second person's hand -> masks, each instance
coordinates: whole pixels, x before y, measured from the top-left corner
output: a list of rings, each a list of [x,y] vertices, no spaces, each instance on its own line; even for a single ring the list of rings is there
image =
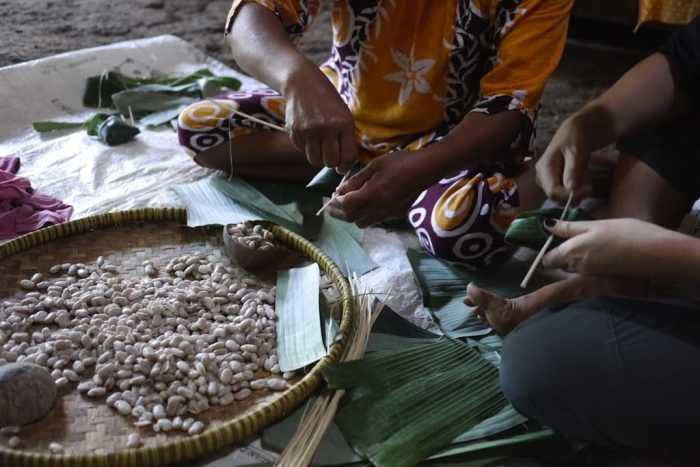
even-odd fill
[[[314,166],[324,166],[336,169],[344,174],[357,159],[357,144],[355,140],[355,129],[353,116],[347,106],[331,83],[312,62],[301,64],[290,76],[283,91],[286,102],[286,125],[292,141],[297,148],[305,154],[309,163]]]
[[[586,183],[586,173],[591,150],[587,141],[589,137],[586,133],[584,126],[578,118],[574,116],[566,120],[558,129],[544,153],[536,163],[536,170],[537,182],[549,198],[565,203],[570,193],[573,192],[573,199],[577,202],[589,194],[591,190],[590,185]]]

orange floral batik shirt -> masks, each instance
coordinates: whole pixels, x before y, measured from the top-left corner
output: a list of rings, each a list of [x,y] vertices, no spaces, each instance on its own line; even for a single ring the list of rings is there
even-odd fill
[[[329,59],[322,65],[322,70],[332,82],[353,113],[363,147],[378,155],[428,136],[437,129],[455,125],[469,112],[495,113],[507,110],[521,111],[532,128],[546,80],[558,65],[565,43],[569,13],[574,0],[333,0],[332,5],[333,43]],[[319,0],[234,0],[227,24],[227,31],[239,8],[247,1],[258,3],[274,12],[295,41],[302,35],[319,11]]]

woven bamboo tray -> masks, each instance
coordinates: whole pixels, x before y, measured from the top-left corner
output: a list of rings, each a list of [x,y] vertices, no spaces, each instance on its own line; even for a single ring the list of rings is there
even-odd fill
[[[338,360],[344,351],[345,338],[352,330],[352,302],[349,285],[340,271],[327,256],[303,238],[279,226],[265,223],[279,242],[317,263],[339,290],[341,298],[341,317],[340,330],[327,355],[286,391],[279,393],[257,391],[251,400],[209,410],[199,418],[207,421],[207,428],[201,435],[191,436],[140,431],[144,447],[125,449],[127,435],[137,430],[127,419],[108,408],[104,400],[93,401],[80,396],[72,385],[60,392],[56,405],[45,419],[23,428],[21,435],[22,447],[14,450],[7,447],[7,439],[0,439],[0,466],[153,467],[196,459],[224,447],[247,441],[254,434],[289,413],[309,397],[321,385],[321,368]],[[120,275],[143,277],[141,263],[146,259],[159,259],[163,265],[172,257],[204,251],[214,256],[223,255],[220,229],[193,229],[185,227],[186,213],[184,209],[141,209],[95,216],[47,228],[24,236],[0,246],[0,301],[18,293],[17,281],[39,271],[47,276],[49,266],[68,262],[93,263],[99,255],[119,267]],[[63,455],[49,455],[47,448],[50,442],[61,442],[66,449]]]

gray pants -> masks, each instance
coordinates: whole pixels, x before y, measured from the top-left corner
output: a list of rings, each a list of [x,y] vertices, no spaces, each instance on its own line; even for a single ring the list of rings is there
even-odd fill
[[[573,304],[560,309],[543,311],[520,325],[505,339],[501,380],[504,392],[518,410],[570,438],[608,445],[661,453],[700,452],[700,310],[685,305],[672,305],[624,299],[600,298]]]

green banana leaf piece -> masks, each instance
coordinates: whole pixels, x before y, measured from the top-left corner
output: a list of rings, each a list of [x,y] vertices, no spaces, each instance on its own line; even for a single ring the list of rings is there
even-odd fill
[[[323,341],[319,308],[319,284],[320,276],[318,264],[312,263],[307,266],[279,272],[277,278],[277,302],[276,306],[278,317],[277,326],[277,349],[280,369],[285,372],[297,370],[318,360],[326,355],[326,348]]]
[[[325,196],[331,196],[344,177],[331,168],[325,167],[319,171],[306,186],[306,188],[313,191],[321,194]],[[351,168],[348,177],[352,176],[361,170],[365,165],[357,161]]]
[[[551,208],[542,210],[525,212],[514,219],[507,231],[505,237],[506,242],[512,245],[525,247],[537,250],[542,248],[550,234],[543,226],[544,221],[549,218],[560,219],[563,209],[559,208]],[[579,208],[575,208],[568,211],[565,220],[570,221],[580,221],[591,220],[591,218],[586,212]],[[563,242],[556,236],[553,242],[555,246]]]
[[[67,129],[75,129],[84,128],[89,136],[97,137],[102,142],[108,145],[112,146],[125,143],[132,140],[140,131],[139,129],[126,123],[119,114],[96,113],[86,121],[82,122],[57,122],[51,121],[33,122],[34,129],[39,132],[49,132]]]
[[[367,354],[363,360],[328,366],[323,372],[329,387],[350,390],[348,402],[337,412],[336,421],[346,439],[355,450],[378,467],[395,467],[412,466],[449,445],[456,437],[502,410],[508,404],[499,388],[498,370],[485,360],[472,348],[458,341],[443,339],[434,343],[411,346],[403,350]]]
[[[225,89],[236,90],[240,88],[241,82],[234,77],[217,76],[207,69],[203,69],[189,75],[176,77],[148,78],[131,77],[115,71],[108,72],[88,78],[82,102],[86,107],[101,108],[113,107],[123,116],[133,116],[140,119],[142,124],[148,127],[157,127],[175,119],[184,107],[200,99],[218,95]]]
[[[129,116],[132,112],[135,118],[141,118],[150,114],[169,110],[175,107],[183,107],[199,100],[198,94],[187,94],[183,95],[178,93],[160,89],[163,86],[157,85],[146,85],[144,86],[119,92],[112,95],[113,105],[116,110],[122,115]]]
[[[470,454],[470,458],[479,459],[492,455],[499,455],[511,441],[518,445],[522,432],[533,428],[523,426],[523,417],[508,405],[493,416],[481,422],[457,436],[448,447],[429,458],[438,459],[459,455],[463,451]],[[425,345],[439,342],[439,336],[416,326],[405,320],[389,309],[385,309],[379,316],[373,328],[367,352],[386,351],[396,351],[422,345],[421,349],[428,349]],[[321,466],[358,465],[362,458],[352,450],[336,424],[332,423],[322,441],[314,458],[313,465]],[[265,429],[262,436],[263,447],[280,452],[286,447],[297,428],[305,409],[301,407],[281,421]],[[490,361],[496,356],[501,344],[501,339],[494,335],[475,341],[470,338],[468,344],[481,353],[483,357]],[[480,441],[488,437],[489,441]],[[438,347],[431,347],[437,352]],[[495,441],[495,446],[490,444]]]
[[[110,146],[113,146],[125,143],[133,140],[136,135],[140,133],[139,129],[126,123],[119,115],[112,115],[102,122],[97,128],[98,137],[101,141]]]
[[[86,122],[71,122],[49,121],[38,121],[32,123],[34,130],[40,133],[44,133],[69,129],[74,129],[83,128]]]
[[[158,78],[149,78],[131,77],[116,71],[109,71],[100,75],[88,77],[83,97],[83,104],[87,107],[109,107],[113,106],[112,95],[118,92],[146,85],[161,85],[170,88],[172,92],[181,92],[185,94],[197,93],[201,97],[209,97],[215,88],[219,91],[224,88],[235,90],[239,89],[241,82],[235,78],[215,76],[209,69],[202,69],[188,75],[182,76],[166,76]]]
[[[97,128],[102,123],[110,116],[110,114],[100,113],[96,113],[87,120],[82,122],[41,121],[33,122],[32,126],[36,131],[41,133],[65,130],[68,129],[79,129],[83,128],[87,130],[88,135],[93,136],[97,136],[98,134]]]

